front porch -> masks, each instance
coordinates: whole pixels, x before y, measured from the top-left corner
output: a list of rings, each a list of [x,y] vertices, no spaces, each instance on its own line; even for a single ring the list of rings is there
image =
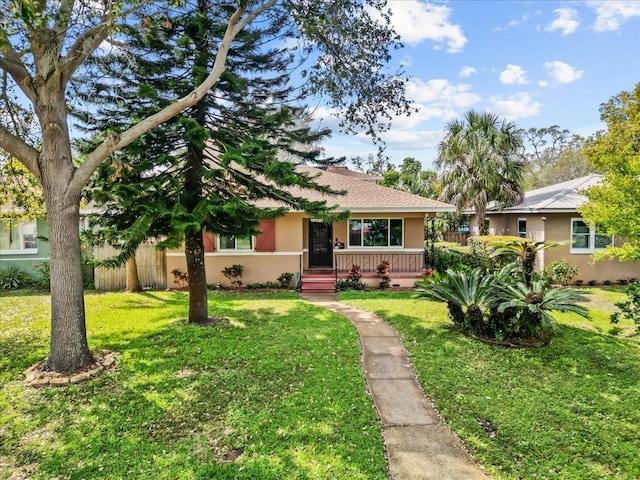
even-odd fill
[[[334,252],[333,266],[303,269],[300,288],[302,292],[335,292],[335,282],[340,279],[347,279],[353,265],[359,266],[362,277],[362,281],[374,287],[380,282],[376,272],[377,266],[384,261],[390,261],[389,275],[393,286],[412,287],[417,280],[423,277],[426,266],[426,257],[423,251],[419,252],[373,252],[369,253],[363,252]]]

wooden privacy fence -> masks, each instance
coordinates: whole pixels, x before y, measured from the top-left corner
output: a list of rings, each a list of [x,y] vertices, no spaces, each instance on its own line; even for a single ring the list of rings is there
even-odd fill
[[[162,289],[166,289],[166,261],[165,250],[157,250],[154,243],[148,242],[140,245],[136,253],[136,260],[139,279],[143,288]],[[111,268],[97,267],[94,271],[94,282],[96,290],[105,290],[110,291],[126,289],[126,266],[118,268]],[[98,259],[104,259],[116,256],[119,252],[115,248],[107,245],[99,247],[93,247],[93,256]]]

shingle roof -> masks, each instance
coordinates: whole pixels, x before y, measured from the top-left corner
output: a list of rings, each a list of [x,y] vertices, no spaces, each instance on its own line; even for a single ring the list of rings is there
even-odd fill
[[[492,206],[487,209],[487,213],[515,213],[560,212],[571,212],[575,211],[586,201],[586,197],[580,192],[601,182],[601,176],[597,174],[591,174],[584,177],[544,187],[526,192],[525,197],[523,202],[514,206],[503,208]]]
[[[339,191],[346,191],[345,195],[340,196],[334,195],[326,195],[313,190],[304,190],[296,187],[288,190],[297,195],[312,201],[320,201],[325,200],[329,206],[335,206],[335,210],[339,211],[348,210],[352,212],[387,212],[391,211],[406,212],[455,212],[455,207],[451,205],[431,199],[389,188],[353,177],[325,171],[313,167],[301,166],[297,169],[312,176],[318,175],[313,181]],[[257,205],[265,207],[274,207],[279,206],[275,200],[260,200]]]
[[[376,176],[361,172],[350,170],[346,167],[338,166],[330,166],[326,168],[326,172],[334,173],[355,178],[362,180],[373,182],[383,180],[384,176]]]

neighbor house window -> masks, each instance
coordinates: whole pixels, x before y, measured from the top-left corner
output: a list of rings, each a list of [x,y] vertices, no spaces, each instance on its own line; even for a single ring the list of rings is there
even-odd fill
[[[401,247],[403,244],[403,219],[351,219],[349,222],[349,247]]]
[[[22,254],[37,253],[37,221],[33,220],[9,225],[0,220],[0,253],[9,254]]]
[[[571,253],[591,253],[595,250],[604,249],[609,245],[613,245],[613,238],[602,234],[581,219],[571,219]]]
[[[517,222],[517,236],[521,238],[527,238],[527,220],[525,219],[518,219]]]
[[[240,250],[247,251],[253,249],[253,240],[251,236],[239,236],[219,235],[219,250]]]

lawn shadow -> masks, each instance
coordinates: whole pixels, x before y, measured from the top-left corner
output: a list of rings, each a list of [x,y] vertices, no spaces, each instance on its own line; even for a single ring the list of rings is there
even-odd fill
[[[385,478],[383,469],[380,475],[365,462],[349,465],[345,459],[360,455],[359,438],[365,430],[361,422],[380,434],[375,414],[363,415],[361,402],[369,400],[363,383],[361,399],[344,412],[327,394],[335,386],[327,383],[327,371],[317,367],[345,348],[342,340],[320,342],[314,332],[338,328],[351,333],[349,322],[327,322],[325,310],[298,301],[284,309],[254,305],[240,310],[228,301],[217,302],[211,306],[211,314],[228,317],[243,326],[222,323],[213,328],[204,328],[178,320],[146,332],[133,332],[119,338],[114,333],[98,333],[90,337],[94,345],[117,351],[118,366],[93,381],[61,389],[24,390],[23,399],[32,423],[29,435],[8,434],[13,439],[0,449],[0,455],[15,459],[18,464],[38,463],[38,474],[50,477],[63,475],[73,478],[149,478],[153,476],[204,478],[245,478],[280,479],[295,471],[295,478],[319,478],[316,471],[336,462],[354,474],[352,478]],[[349,369],[360,373],[359,352],[355,351]],[[21,343],[19,352],[11,354],[24,354],[26,343]],[[349,379],[338,367],[335,375]],[[375,453],[383,460],[384,454],[381,446]],[[38,438],[46,438],[48,447],[44,448]],[[353,382],[347,380],[344,387],[353,389]],[[342,439],[353,434],[352,442]]]

